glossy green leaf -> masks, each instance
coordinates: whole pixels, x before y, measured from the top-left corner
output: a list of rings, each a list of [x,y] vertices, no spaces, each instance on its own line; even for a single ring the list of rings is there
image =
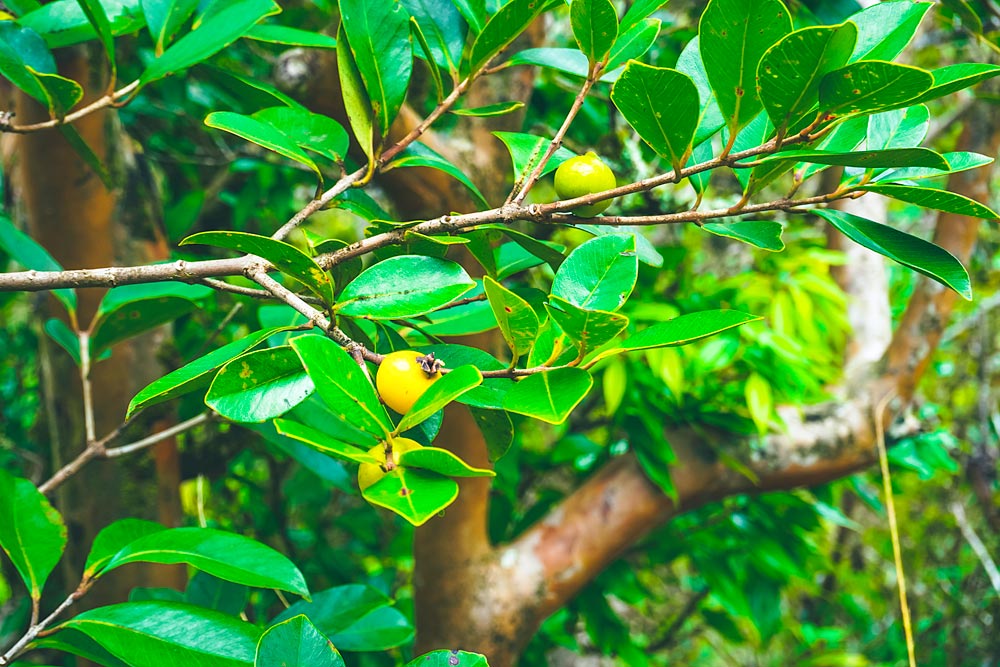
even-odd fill
[[[507,394],[503,404],[505,410],[535,418],[553,424],[561,424],[588,393],[593,384],[593,379],[588,372],[578,368],[564,368],[556,370],[533,374],[521,379]]]
[[[657,19],[645,19],[627,30],[621,29],[618,37],[611,49],[607,65],[605,69],[608,73],[601,77],[601,81],[617,80],[616,69],[630,60],[641,58],[651,47],[655,41],[660,31],[661,21]]]
[[[250,590],[246,585],[230,582],[211,575],[205,572],[197,571],[190,580],[184,594],[184,601],[198,606],[223,612],[233,616],[240,616],[244,611],[250,597]]]
[[[623,33],[644,21],[655,11],[668,3],[664,0],[638,0],[635,2],[630,3],[626,12],[622,18],[620,30]]]
[[[774,125],[783,133],[786,128],[797,129],[800,121],[809,120],[808,115],[815,112],[818,101],[818,92],[821,80],[827,73],[843,66],[847,63],[857,38],[857,28],[853,23],[847,22],[837,26],[815,26],[794,31],[777,42],[762,57],[757,72],[761,100]]]
[[[733,310],[706,310],[682,315],[642,330],[624,340],[620,347],[604,351],[597,358],[605,358],[622,352],[685,345],[696,341],[762,318]]]
[[[128,563],[143,562],[169,564],[184,563],[222,579],[247,586],[282,590],[308,597],[309,591],[302,574],[286,556],[268,546],[244,536],[209,528],[193,528],[183,527],[151,532],[129,543],[114,555],[103,568],[103,574]]]
[[[220,367],[241,354],[259,345],[273,335],[294,329],[294,327],[275,327],[254,333],[225,345],[201,357],[154,381],[141,390],[130,402],[126,415],[126,421],[137,411],[191,392],[209,384],[214,374]]]
[[[679,171],[687,159],[698,121],[700,108],[697,88],[691,78],[677,70],[650,66],[631,60],[612,88],[611,99],[640,137],[662,157],[669,159],[675,170]]]
[[[254,351],[236,358],[224,365],[215,377],[205,397],[205,404],[224,417],[236,422],[263,422],[283,414],[312,394],[314,387],[299,358],[289,346]]]
[[[379,460],[366,450],[338,439],[335,434],[320,430],[292,420],[279,418],[274,421],[274,425],[278,433],[308,445],[313,448],[330,456],[353,463],[369,463],[378,464]]]
[[[59,132],[83,161],[101,181],[107,190],[112,191],[120,187],[112,177],[108,169],[99,157],[73,124],[62,124],[57,127]]]
[[[306,336],[293,339],[291,344],[312,380],[320,396],[329,409],[341,419],[368,433],[380,438],[387,436],[393,428],[384,408],[376,395],[374,388],[364,369],[341,347],[326,337],[318,336]]]
[[[188,667],[248,667],[252,665],[260,630],[254,625],[224,613],[178,602],[146,601],[111,605],[86,611],[56,627],[83,633],[117,658],[134,667],[163,667],[167,665],[184,665]]]
[[[834,209],[817,209],[815,213],[857,243],[877,253],[915,270],[954,290],[966,299],[971,301],[972,291],[968,273],[960,261],[943,248],[889,226]]]
[[[204,121],[207,126],[228,132],[308,167],[314,171],[322,182],[322,173],[316,164],[298,145],[293,139],[269,123],[253,117],[231,112],[224,111],[210,113]]]
[[[254,667],[344,667],[344,661],[332,642],[318,630],[305,615],[300,615],[269,627],[261,637],[257,649]]]
[[[776,252],[784,249],[785,245],[781,238],[783,229],[780,223],[772,221],[737,221],[728,223],[722,223],[712,222],[701,225],[701,229],[718,236],[732,238],[762,249]]]
[[[891,170],[878,175],[874,180],[881,181],[921,180],[982,167],[990,164],[995,160],[982,154],[971,152],[952,152],[942,154],[949,164],[949,169],[943,170],[915,167],[907,167]]]
[[[587,78],[589,71],[589,62],[587,58],[579,49],[573,48],[549,47],[540,47],[520,50],[510,56],[504,63],[505,67],[520,65],[531,65],[551,69],[574,77]],[[616,68],[629,58],[638,56],[642,54],[638,52],[642,42],[628,43],[622,42],[623,49],[627,46],[629,50],[618,50],[616,46],[612,51],[612,55],[617,61]],[[606,71],[599,80],[606,83],[614,82],[620,73],[620,68],[613,71]],[[645,38],[649,36],[644,33]],[[633,55],[628,54],[633,51]]]
[[[54,73],[56,69],[55,61],[44,40],[33,30],[12,21],[0,21],[0,73],[18,88],[42,103],[46,103],[46,95],[39,82],[32,72]]]
[[[39,600],[46,580],[61,557],[67,542],[67,530],[62,518],[45,497],[29,480],[16,477],[0,468],[0,545],[10,558],[33,600]]]
[[[524,103],[519,101],[514,102],[504,102],[473,108],[466,108],[450,109],[449,113],[461,116],[474,117],[494,117],[508,114],[518,110],[524,107]]]
[[[78,335],[65,324],[62,320],[51,318],[45,321],[43,329],[48,336],[70,355],[77,367],[81,364],[80,347],[80,341]]]
[[[482,654],[466,652],[467,651],[441,649],[420,656],[407,663],[406,667],[489,667],[486,657]]]
[[[46,271],[63,271],[61,265],[39,244],[13,225],[12,221],[4,214],[0,212],[0,248],[20,265],[29,270]],[[69,289],[58,289],[51,292],[60,301],[73,318],[77,308],[77,298],[75,290]],[[5,22],[0,22],[1,29]]]
[[[697,147],[726,124],[723,117],[708,77],[701,55],[699,39],[696,35],[680,53],[676,66],[677,70],[689,76],[697,88],[700,105],[697,127],[693,141],[693,145]]]
[[[485,208],[490,207],[480,191],[462,170],[422,143],[416,141],[403,151],[390,163],[384,167],[383,171],[393,168],[408,167],[428,167],[440,170],[459,180],[463,185],[471,191],[480,205]]]
[[[902,201],[937,210],[989,220],[995,220],[1000,218],[998,214],[988,207],[963,195],[944,190],[926,187],[894,184],[879,184],[860,185],[858,189],[881,194]]]
[[[28,66],[28,72],[35,78],[44,97],[43,101],[48,109],[50,117],[61,120],[83,97],[83,87],[75,81],[55,74],[40,73]]]
[[[145,85],[162,78],[173,72],[184,69],[207,59],[245,34],[262,18],[280,12],[280,8],[271,0],[222,0],[217,6],[217,10],[194,30],[186,34],[164,51],[163,55],[151,62],[139,78],[140,85]]]
[[[851,16],[849,20],[858,27],[858,38],[850,60],[852,62],[863,59],[891,61],[901,54],[916,32],[923,17],[931,7],[933,3],[907,0],[875,3]]]
[[[346,131],[338,122],[327,116],[315,113],[301,107],[275,106],[259,110],[252,115],[254,119],[265,122],[281,132],[303,149],[320,155],[336,162],[342,162],[347,154],[350,140]]]
[[[490,461],[496,461],[503,457],[509,450],[512,443],[514,434],[512,421],[509,414],[503,410],[477,408],[470,406],[469,411],[483,435],[487,448],[487,453]]]
[[[353,584],[331,588],[315,594],[311,602],[297,602],[280,614],[273,622],[280,622],[304,613],[341,651],[378,651],[396,647],[410,641],[413,636],[413,627],[399,611],[392,607],[390,601],[384,594],[369,586]]]
[[[496,474],[491,470],[473,467],[469,465],[449,450],[432,447],[423,447],[423,448],[407,451],[400,456],[398,465],[405,467],[418,468],[435,472],[448,477],[492,477]]]
[[[334,49],[338,45],[335,38],[325,34],[282,25],[261,23],[253,26],[245,35],[248,39],[271,43],[311,48]]]
[[[511,155],[514,169],[514,179],[517,183],[528,174],[542,157],[549,142],[547,139],[529,134],[497,131],[492,133],[499,138],[507,147]],[[574,156],[572,152],[564,148],[559,148],[547,161],[541,173],[542,176],[554,170],[564,161]]]
[[[894,107],[917,99],[932,86],[933,78],[929,72],[918,68],[889,62],[864,60],[856,62],[831,72],[824,76],[819,86],[819,97],[820,107],[823,112],[840,116],[857,113],[868,113]]]
[[[706,73],[730,132],[734,133],[751,121],[763,108],[757,92],[756,72],[762,57],[768,49],[791,31],[792,27],[788,11],[779,0],[711,0],[701,17],[699,29],[699,46]]]
[[[984,81],[1000,75],[1000,66],[987,63],[959,63],[932,70],[933,86],[913,102],[914,104],[936,99],[973,86]]]
[[[179,245],[200,244],[231,249],[247,254],[258,256],[272,263],[282,274],[290,276],[305,286],[317,296],[329,304],[334,302],[333,284],[329,276],[313,259],[291,244],[260,235],[234,231],[210,231],[197,233],[184,239]]]
[[[562,264],[553,281],[551,293],[581,308],[615,312],[623,305],[634,288],[638,273],[638,261],[635,248],[635,239],[631,236],[608,235],[594,238],[577,247]]]
[[[502,370],[506,366],[487,352],[479,349],[460,345],[441,344],[437,345],[425,346],[422,350],[426,353],[434,353],[437,358],[446,362],[446,367],[458,367],[471,364],[482,371]],[[506,392],[514,384],[510,380],[499,378],[485,378],[481,385],[468,391],[459,398],[459,402],[469,405],[483,408],[500,409],[502,405],[502,399]]]
[[[453,80],[457,81],[463,48],[465,43],[466,26],[461,14],[455,4],[449,0],[401,0],[407,11],[419,24],[428,42],[434,63],[449,72]]]
[[[531,305],[519,296],[488,276],[483,279],[485,291],[491,308],[495,315],[500,331],[516,358],[528,352],[533,344],[538,332],[538,317]]]
[[[870,150],[918,147],[925,137],[929,127],[929,111],[923,104],[876,114],[869,117],[869,128],[865,146]],[[938,164],[935,168],[942,169],[949,169]],[[931,166],[914,164],[905,166]]]
[[[415,526],[421,526],[451,504],[458,496],[459,485],[452,479],[433,473],[414,468],[406,468],[397,466],[393,471],[362,491],[362,495],[369,503],[385,508],[398,514]]]
[[[948,169],[947,160],[940,154],[929,149],[916,147],[918,148],[897,148],[844,152],[837,152],[818,149],[804,149],[783,151],[763,158],[760,162],[766,164],[774,162],[790,160],[798,162],[809,162],[819,164],[847,166],[865,168],[920,167],[944,170]]]
[[[22,26],[30,29],[41,35],[50,48],[64,47],[96,39],[97,35],[78,0],[56,0],[45,4],[21,16],[18,23]],[[145,24],[145,19],[139,5],[139,0],[101,0],[101,4],[110,23],[111,32],[116,36],[132,33],[142,28]]]
[[[128,518],[117,521],[103,528],[95,537],[85,565],[84,576],[92,578],[102,573],[107,565],[117,553],[133,542],[150,534],[167,530],[161,524],[141,519]]]
[[[464,75],[476,73],[501,51],[513,42],[539,15],[558,4],[562,4],[562,0],[509,0],[490,18],[476,38],[471,49],[469,61],[463,69]]]
[[[197,0],[140,0],[149,32],[153,40],[156,55],[160,56],[173,37],[197,8],[199,4]]]
[[[401,433],[421,423],[470,390],[480,385],[483,380],[481,373],[474,365],[462,365],[445,374],[427,388],[415,402],[410,410],[404,415],[394,432]]]
[[[116,79],[117,69],[114,38],[111,24],[101,0],[78,0],[79,4],[102,45],[110,67],[110,78],[112,82]]]
[[[580,359],[614,339],[628,326],[629,320],[626,316],[611,312],[580,308],[553,294],[546,308],[551,318],[555,320],[568,337],[578,346]]]
[[[475,283],[457,263],[432,257],[411,255],[401,255],[384,260],[368,268],[343,289],[336,307],[341,315],[369,317],[375,319],[392,319],[418,316],[446,305],[475,287]]]
[[[346,33],[344,23],[341,22],[337,37],[339,47],[336,51],[338,68],[338,73],[345,109],[353,132],[361,148],[371,163],[375,154],[375,113],[362,79]]]
[[[615,8],[609,0],[573,0],[570,7],[570,17],[573,34],[580,49],[592,64],[603,61],[610,51],[618,35],[618,20]]]
[[[38,638],[31,644],[32,648],[57,650],[89,660],[104,667],[131,667],[130,665],[120,660],[84,633],[69,628],[65,628],[56,634]],[[21,667],[28,667],[23,663],[14,663]]]
[[[377,127],[381,136],[386,136],[390,125],[395,118],[405,98],[412,70],[412,48],[410,40],[409,18],[406,11],[399,2],[392,0],[339,0],[342,22],[359,73],[369,97]]]
[[[174,320],[198,308],[200,302],[215,293],[212,289],[204,286],[179,283],[152,283],[129,285],[115,288],[107,292],[100,304],[91,326],[92,331],[91,340],[92,357],[96,357],[100,351],[128,338]]]

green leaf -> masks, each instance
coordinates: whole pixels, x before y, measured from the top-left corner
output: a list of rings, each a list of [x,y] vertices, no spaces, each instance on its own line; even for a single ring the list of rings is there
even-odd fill
[[[747,124],[761,111],[762,107],[757,91],[756,75],[758,66],[765,52],[792,29],[789,12],[779,0],[711,0],[701,18],[699,29],[699,48],[707,75],[731,135]]]
[[[21,25],[41,35],[50,48],[58,48],[96,39],[97,35],[78,0],[55,0],[22,15],[18,21]],[[118,36],[134,32],[145,26],[145,19],[139,5],[139,0],[101,0],[106,16],[109,20],[112,34]]]
[[[588,372],[578,368],[562,368],[554,370],[530,375],[516,383],[514,387],[508,392],[504,401],[504,409],[510,412],[521,414],[553,424],[562,424],[572,411],[583,399],[593,385],[593,379]]]
[[[626,30],[621,28],[618,37],[611,50],[607,65],[605,69],[608,73],[602,76],[600,80],[605,83],[611,79],[617,79],[614,71],[629,60],[641,58],[651,47],[655,41],[660,31],[661,21],[657,19],[646,19]]]
[[[57,128],[69,145],[74,149],[84,162],[95,174],[109,191],[115,190],[118,186],[99,157],[85,140],[73,124],[63,124]]]
[[[514,169],[514,179],[516,183],[524,178],[534,167],[541,158],[550,140],[529,134],[497,131],[492,133],[499,138],[507,147],[511,155]],[[554,170],[564,161],[574,156],[572,152],[564,148],[560,148],[547,160],[540,177]]]
[[[492,477],[496,474],[491,470],[473,467],[469,465],[449,450],[432,447],[421,447],[423,448],[406,451],[400,456],[398,466],[425,469],[449,477]]]
[[[885,225],[834,209],[819,209],[814,212],[855,242],[877,253],[915,270],[954,290],[967,300],[971,300],[972,292],[968,273],[960,261],[943,248],[919,238]]]
[[[368,317],[374,319],[392,319],[418,316],[446,305],[475,287],[475,283],[457,263],[432,257],[411,255],[401,255],[384,260],[368,268],[353,281],[345,287],[336,306],[338,312],[343,315]]]
[[[582,359],[593,351],[614,339],[628,326],[629,319],[625,315],[604,311],[580,308],[554,294],[546,306],[550,316],[579,348],[579,358]]]
[[[541,14],[554,6],[562,4],[562,0],[509,0],[490,18],[476,38],[471,49],[469,61],[463,69],[465,75],[478,73],[492,58],[509,45]]]
[[[44,323],[44,330],[47,335],[70,355],[76,365],[80,366],[81,362],[80,347],[80,341],[78,335],[67,326],[62,320],[51,318]]]
[[[346,157],[350,141],[347,132],[338,122],[327,116],[311,112],[301,107],[277,106],[259,110],[252,115],[253,118],[267,123],[284,134],[300,147],[339,163]]]
[[[385,137],[405,98],[412,70],[412,46],[410,40],[409,18],[406,11],[399,2],[392,0],[338,0],[344,29],[359,73],[369,97],[379,133]]]
[[[513,441],[513,425],[509,414],[503,410],[483,409],[470,406],[469,410],[481,432],[486,443],[488,456],[490,461],[497,461],[507,453]]]
[[[697,127],[693,141],[693,145],[697,147],[726,124],[708,78],[701,55],[699,39],[696,35],[688,44],[679,55],[676,67],[677,70],[689,76],[696,86],[700,102],[700,107]]]
[[[294,327],[275,327],[254,333],[219,348],[154,381],[141,390],[130,402],[125,418],[128,419],[137,411],[191,392],[209,384],[216,371],[222,366],[239,355],[259,345],[273,335],[294,329]]]
[[[488,276],[483,279],[485,291],[501,332],[508,345],[516,357],[526,354],[533,344],[538,332],[538,317],[531,305],[519,296]]]
[[[24,27],[12,21],[0,21],[0,73],[18,88],[42,103],[47,103],[46,94],[37,78],[32,72],[56,73],[56,67],[54,58],[40,35],[28,27]]]
[[[429,167],[445,172],[458,180],[474,194],[479,204],[485,208],[490,206],[480,191],[464,172],[446,159],[419,141],[415,141],[403,151],[394,160],[384,167],[383,171],[393,168],[402,167]]]
[[[809,149],[789,150],[769,155],[759,161],[764,164],[789,160],[819,164],[847,166],[865,168],[920,167],[945,170],[949,168],[947,161],[942,155],[929,149],[916,147],[918,148],[897,148],[844,152],[837,152],[819,149]]]
[[[706,223],[701,225],[701,229],[718,236],[732,238],[762,249],[776,252],[784,249],[785,245],[781,238],[783,228],[780,223],[772,221],[738,221],[729,223]]]
[[[638,260],[633,236],[607,235],[591,239],[577,247],[562,264],[553,281],[551,293],[581,308],[614,312],[623,305],[634,288],[638,273]]]
[[[15,476],[0,468],[0,545],[13,563],[33,600],[40,600],[45,582],[62,555],[67,542],[67,530],[62,518],[45,497],[30,481]]]
[[[145,601],[111,605],[86,611],[58,626],[57,639],[64,630],[74,630],[85,634],[110,653],[132,667],[163,667],[167,665],[184,665],[188,667],[247,667],[252,664],[260,631],[256,626],[224,613],[182,603],[161,601]]]
[[[915,100],[932,86],[933,78],[929,72],[918,68],[889,62],[864,60],[856,62],[824,75],[819,88],[820,107],[823,113],[841,115],[879,111]]]
[[[747,405],[751,418],[754,422],[760,435],[764,435],[768,430],[773,409],[773,395],[770,383],[755,371],[748,378],[744,389]]]
[[[308,445],[323,453],[345,461],[356,463],[370,463],[377,464],[381,462],[366,450],[338,439],[335,436],[340,434],[332,434],[292,420],[279,418],[274,421],[274,425],[278,433]]]
[[[926,187],[892,184],[878,184],[859,185],[858,189],[881,194],[902,201],[937,210],[990,220],[995,220],[1000,218],[998,214],[988,207],[976,201],[962,195],[945,190]]]
[[[234,231],[209,231],[194,234],[181,241],[179,245],[200,244],[231,249],[244,253],[260,257],[275,265],[280,272],[293,278],[305,286],[326,303],[331,305],[334,301],[333,284],[329,276],[313,259],[291,244],[260,235]]]
[[[176,33],[198,7],[198,0],[141,0],[142,12],[145,17],[148,29],[154,43],[155,53],[158,56],[162,55],[163,51]]]
[[[255,25],[244,35],[250,39],[263,42],[312,48],[332,49],[336,48],[337,43],[334,37],[318,32],[304,30],[297,28],[274,24],[262,24]]]
[[[570,15],[572,30],[581,51],[585,54],[592,65],[605,60],[618,36],[618,23],[616,9],[609,0],[573,0],[570,7]]]
[[[338,31],[337,39],[339,47],[336,51],[339,77],[345,108],[351,127],[360,146],[372,166],[375,153],[375,114],[347,37],[343,20]]]
[[[602,359],[622,352],[685,345],[721,332],[762,318],[733,310],[708,310],[683,315],[649,327],[624,340],[620,347],[604,351],[596,359]]]
[[[504,102],[473,108],[466,108],[450,109],[449,113],[461,116],[474,117],[494,117],[508,114],[518,110],[524,107],[524,103],[519,101],[513,102]]]
[[[679,172],[688,156],[699,118],[700,105],[697,88],[689,76],[676,70],[650,66],[631,60],[612,88],[611,99],[640,137],[662,157],[669,159],[675,170]]]
[[[444,374],[424,391],[415,402],[411,409],[405,414],[394,432],[401,433],[421,423],[470,390],[482,384],[483,380],[481,373],[474,365],[463,365]]]
[[[871,150],[918,147],[925,137],[929,126],[929,112],[926,106],[921,105],[875,114],[869,117],[869,128],[866,143],[866,147]],[[938,164],[935,168],[942,169],[949,169]],[[905,166],[929,166],[925,165],[902,165]]]
[[[323,401],[332,412],[348,423],[378,438],[386,437],[393,429],[389,418],[364,370],[343,348],[327,338],[320,336],[304,336],[292,340],[291,345],[299,357]]]
[[[882,181],[919,180],[938,177],[949,174],[977,168],[990,164],[994,161],[991,157],[972,152],[952,152],[942,154],[949,164],[949,169],[943,170],[914,167],[907,167],[891,170],[878,175],[875,180]]]
[[[413,636],[413,627],[402,614],[390,605],[390,601],[384,594],[369,586],[353,584],[331,588],[315,594],[311,602],[297,602],[280,614],[273,622],[280,622],[304,613],[339,649],[347,651],[377,651],[386,650],[409,642]]]
[[[141,86],[162,78],[173,72],[184,69],[207,59],[245,34],[262,18],[280,12],[280,8],[271,0],[219,0],[216,5],[218,9],[195,29],[182,37],[148,65],[139,80]]]
[[[976,85],[981,82],[1000,75],[1000,66],[986,63],[959,63],[932,70],[933,86],[925,93],[912,102],[916,104],[939,98]]]
[[[385,508],[398,514],[415,526],[421,526],[451,504],[457,497],[459,488],[457,483],[452,479],[418,469],[398,467],[375,483],[362,491],[363,497],[371,504]]]
[[[47,271],[63,271],[62,266],[39,244],[14,226],[10,219],[0,212],[0,248],[18,263],[28,270]],[[58,289],[51,292],[59,300],[74,319],[77,308],[77,298],[75,290],[69,289]],[[1,29],[6,22],[0,22]],[[0,43],[2,43],[2,34],[0,34]]]
[[[110,68],[110,80],[115,82],[117,71],[114,37],[110,21],[100,0],[78,0],[79,4],[98,37],[104,49]]]
[[[489,667],[486,657],[482,654],[466,652],[467,651],[441,649],[420,656],[407,663],[406,667]]]
[[[305,615],[299,615],[270,627],[264,632],[258,644],[254,667],[344,667],[344,661],[332,642],[320,632]]]
[[[250,116],[225,111],[211,113],[205,119],[205,125],[231,133],[312,169],[322,183],[322,173],[316,164],[298,145],[295,141],[269,123]]]
[[[411,17],[416,20],[427,40],[435,64],[449,72],[453,80],[457,81],[459,77],[459,67],[465,42],[466,27],[461,14],[455,4],[448,0],[402,0],[403,5]]]
[[[773,45],[762,57],[757,72],[761,100],[774,125],[782,135],[786,129],[797,129],[800,121],[807,120],[817,107],[820,82],[826,74],[846,64],[856,41],[857,29],[853,23],[847,22],[836,26],[822,26],[805,28],[792,32]]]
[[[478,35],[484,27],[487,21],[487,13],[485,0],[454,0],[453,3],[468,24],[472,33]]]
[[[193,604],[206,608],[224,612],[232,616],[240,616],[244,611],[250,596],[250,592],[247,586],[227,581],[203,572],[198,571],[190,580],[184,595],[184,601]]]
[[[34,649],[52,649],[57,650],[84,658],[104,667],[131,667],[130,665],[118,659],[99,644],[85,634],[75,630],[66,628],[53,635],[38,638],[30,645]],[[23,663],[14,663],[20,667],[29,667]]]
[[[28,66],[27,71],[35,78],[44,97],[43,101],[47,106],[50,117],[61,120],[83,97],[83,87],[75,81],[55,74],[40,73]]]
[[[313,393],[314,387],[299,358],[289,346],[283,346],[251,352],[236,358],[224,365],[215,377],[205,397],[205,404],[224,417],[236,422],[263,422],[287,412]]]
[[[91,341],[92,359],[106,348],[143,332],[175,320],[199,307],[201,301],[215,293],[212,289],[204,286],[179,283],[152,283],[129,285],[115,288],[107,292],[100,304],[91,326]]]
[[[103,528],[95,537],[86,561],[84,575],[86,577],[93,578],[102,574],[105,568],[115,555],[127,546],[141,537],[166,530],[164,526],[154,522],[140,519],[126,518],[117,521]]]
[[[129,543],[114,555],[103,568],[103,574],[126,564],[140,562],[169,564],[184,563],[221,579],[253,587],[283,590],[309,598],[309,591],[302,573],[287,557],[268,546],[244,536],[209,528],[193,528],[183,527],[151,532]]]
[[[626,31],[646,20],[648,16],[661,7],[668,3],[664,0],[638,0],[629,4],[627,11],[621,20],[620,32],[624,33]]]
[[[931,7],[932,3],[903,0],[899,1],[876,3],[852,15],[849,20],[858,27],[858,37],[850,61],[854,62],[862,59],[891,61],[901,54],[916,32],[923,17]]]

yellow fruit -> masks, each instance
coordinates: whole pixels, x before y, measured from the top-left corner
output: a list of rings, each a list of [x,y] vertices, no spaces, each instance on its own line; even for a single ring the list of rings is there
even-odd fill
[[[593,151],[584,155],[571,158],[562,163],[555,172],[555,187],[558,197],[563,200],[587,195],[615,188],[617,185],[614,173]],[[611,205],[612,200],[608,199],[590,205],[577,207],[572,211],[575,215],[583,217],[592,217],[600,214]]]
[[[397,437],[391,440],[392,463],[387,465],[386,448],[388,443],[381,442],[370,449],[369,453],[379,460],[381,464],[364,463],[360,464],[358,475],[359,488],[363,490],[369,487],[381,479],[398,465],[399,457],[405,452],[423,447],[417,442],[408,438]]]
[[[431,355],[425,355],[414,350],[402,350],[385,355],[376,373],[376,387],[384,403],[399,414],[406,414],[421,395],[436,381],[441,377],[440,368],[443,364]]]

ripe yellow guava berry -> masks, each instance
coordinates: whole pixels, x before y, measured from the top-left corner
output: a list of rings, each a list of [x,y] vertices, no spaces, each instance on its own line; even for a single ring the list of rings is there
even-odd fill
[[[384,403],[393,410],[401,414],[407,413],[419,397],[436,381],[441,377],[440,369],[443,365],[441,361],[434,358],[433,354],[426,355],[414,350],[402,350],[385,355],[376,373],[376,388]]]
[[[408,451],[422,448],[421,444],[409,438],[397,437],[388,442],[381,442],[370,449],[369,453],[379,460],[381,464],[364,463],[360,464],[358,475],[359,486],[361,490],[366,489],[381,479],[397,466],[401,455]],[[392,461],[387,463],[386,450],[387,446],[391,446]]]
[[[617,186],[615,175],[609,167],[593,152],[589,152],[584,155],[571,158],[563,162],[555,172],[555,190],[560,199],[565,200],[611,189]],[[609,199],[589,205],[577,207],[572,211],[575,215],[583,217],[593,217],[605,211],[613,201]]]

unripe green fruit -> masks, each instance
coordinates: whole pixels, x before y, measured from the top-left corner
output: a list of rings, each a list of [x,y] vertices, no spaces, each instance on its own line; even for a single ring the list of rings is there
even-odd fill
[[[422,445],[411,439],[400,437],[392,439],[392,461],[391,465],[387,463],[386,450],[386,443],[379,443],[370,449],[369,453],[379,460],[380,464],[364,463],[360,464],[358,475],[359,489],[364,490],[380,480],[398,465],[400,456],[409,451],[422,448]]]
[[[563,200],[574,198],[612,189],[617,186],[615,175],[609,167],[593,152],[571,158],[562,163],[555,172],[555,187],[558,197]],[[608,199],[589,205],[577,207],[572,211],[575,215],[583,217],[592,217],[600,214],[611,205],[612,200]]]

